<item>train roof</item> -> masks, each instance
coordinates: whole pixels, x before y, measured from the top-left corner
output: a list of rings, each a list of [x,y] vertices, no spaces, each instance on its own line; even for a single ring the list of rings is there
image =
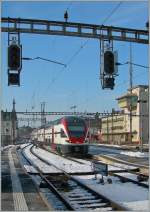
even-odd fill
[[[62,118],[63,119],[67,119],[65,120],[71,121],[76,119],[77,120],[83,120],[83,121],[85,120],[81,117],[77,116],[66,116],[62,117],[58,119],[53,121],[49,121],[45,126],[45,128],[47,128],[57,124],[61,123]],[[43,128],[43,126],[40,127]]]

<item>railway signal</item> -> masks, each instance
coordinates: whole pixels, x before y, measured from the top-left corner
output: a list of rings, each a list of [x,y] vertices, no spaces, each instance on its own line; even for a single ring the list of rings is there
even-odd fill
[[[102,88],[105,89],[105,88],[110,89],[114,89],[115,83],[115,76],[117,76],[118,69],[117,64],[118,59],[118,55],[117,51],[113,51],[113,47],[109,44],[111,43],[107,43],[108,46],[104,47],[103,47],[101,57],[102,57],[101,70]],[[101,45],[103,46],[105,45]]]
[[[20,73],[8,73],[8,86],[11,85],[16,85],[20,86]]]
[[[22,66],[22,57],[21,50],[21,46],[16,44],[16,43],[9,45],[8,48],[8,69],[11,70],[16,71],[20,71]]]
[[[115,70],[115,64],[114,53],[111,51],[105,51],[104,54],[104,72],[107,74],[113,74]]]
[[[115,84],[115,82],[114,84],[115,78],[113,77],[108,77],[104,78],[104,88],[108,88],[113,89]]]
[[[16,40],[12,40],[14,41],[8,46],[8,86],[13,85],[21,86],[20,85],[20,71],[22,67],[22,51],[21,44],[20,46],[17,42],[16,44]]]

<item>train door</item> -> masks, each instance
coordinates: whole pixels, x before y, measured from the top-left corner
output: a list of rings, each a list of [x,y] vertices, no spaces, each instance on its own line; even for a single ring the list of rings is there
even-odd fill
[[[54,125],[52,128],[52,141],[51,146],[52,150],[56,150],[56,147],[54,135],[55,134],[54,129]]]

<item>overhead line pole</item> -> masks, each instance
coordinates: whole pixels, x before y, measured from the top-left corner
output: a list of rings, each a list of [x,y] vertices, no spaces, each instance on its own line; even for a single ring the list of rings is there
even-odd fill
[[[132,66],[132,47],[130,42],[130,57],[129,68],[130,82],[130,96],[131,94],[130,101],[130,140],[131,138],[130,142],[132,145],[132,94],[133,80],[132,75],[133,71]]]

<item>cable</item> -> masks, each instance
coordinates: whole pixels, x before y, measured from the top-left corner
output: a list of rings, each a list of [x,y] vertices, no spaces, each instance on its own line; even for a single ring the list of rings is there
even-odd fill
[[[102,28],[104,24],[108,19],[109,19],[120,6],[123,2],[119,2],[119,3],[112,11],[104,20],[101,25]],[[90,39],[89,37],[84,43],[84,44],[80,46],[80,47],[77,51],[72,57],[71,59],[72,61],[74,56],[75,58],[86,45],[89,41]]]
[[[109,19],[120,6],[123,2],[119,2],[119,3],[111,12],[104,20],[102,25]]]
[[[134,63],[128,61],[124,63],[120,63],[118,62],[115,64],[119,66],[124,65],[131,64],[137,66],[148,69],[150,68],[147,66],[142,65]]]
[[[136,66],[142,67],[148,69],[150,68],[148,66],[144,66],[139,64],[131,63],[132,64]],[[130,63],[129,61],[128,64]]]
[[[74,56],[73,54],[69,61],[66,65],[66,68],[73,60],[80,52],[86,45],[89,41],[91,39],[87,39],[80,47],[74,54]],[[102,23],[102,27],[103,25],[114,13],[120,6],[123,2],[119,2],[119,4],[117,4],[117,5],[111,12],[104,20]],[[54,83],[55,82],[57,78],[56,77],[49,83]],[[59,75],[60,77],[60,73],[64,71],[64,67],[61,71],[60,69]],[[50,84],[49,84],[47,90],[50,86]],[[72,1],[70,4],[71,6]],[[67,10],[69,7],[68,5],[68,7]]]
[[[127,84],[128,82],[128,80],[125,80],[121,83],[120,83],[116,86],[117,88],[121,86],[123,85],[121,84]],[[143,73],[141,73],[136,75],[132,78],[134,79],[138,77],[139,76],[143,75]]]
[[[35,59],[39,59],[50,62],[57,64],[62,65],[66,67],[66,64],[65,64],[55,61],[48,59],[47,59],[40,57],[35,57],[37,58],[33,58],[33,61]]]

